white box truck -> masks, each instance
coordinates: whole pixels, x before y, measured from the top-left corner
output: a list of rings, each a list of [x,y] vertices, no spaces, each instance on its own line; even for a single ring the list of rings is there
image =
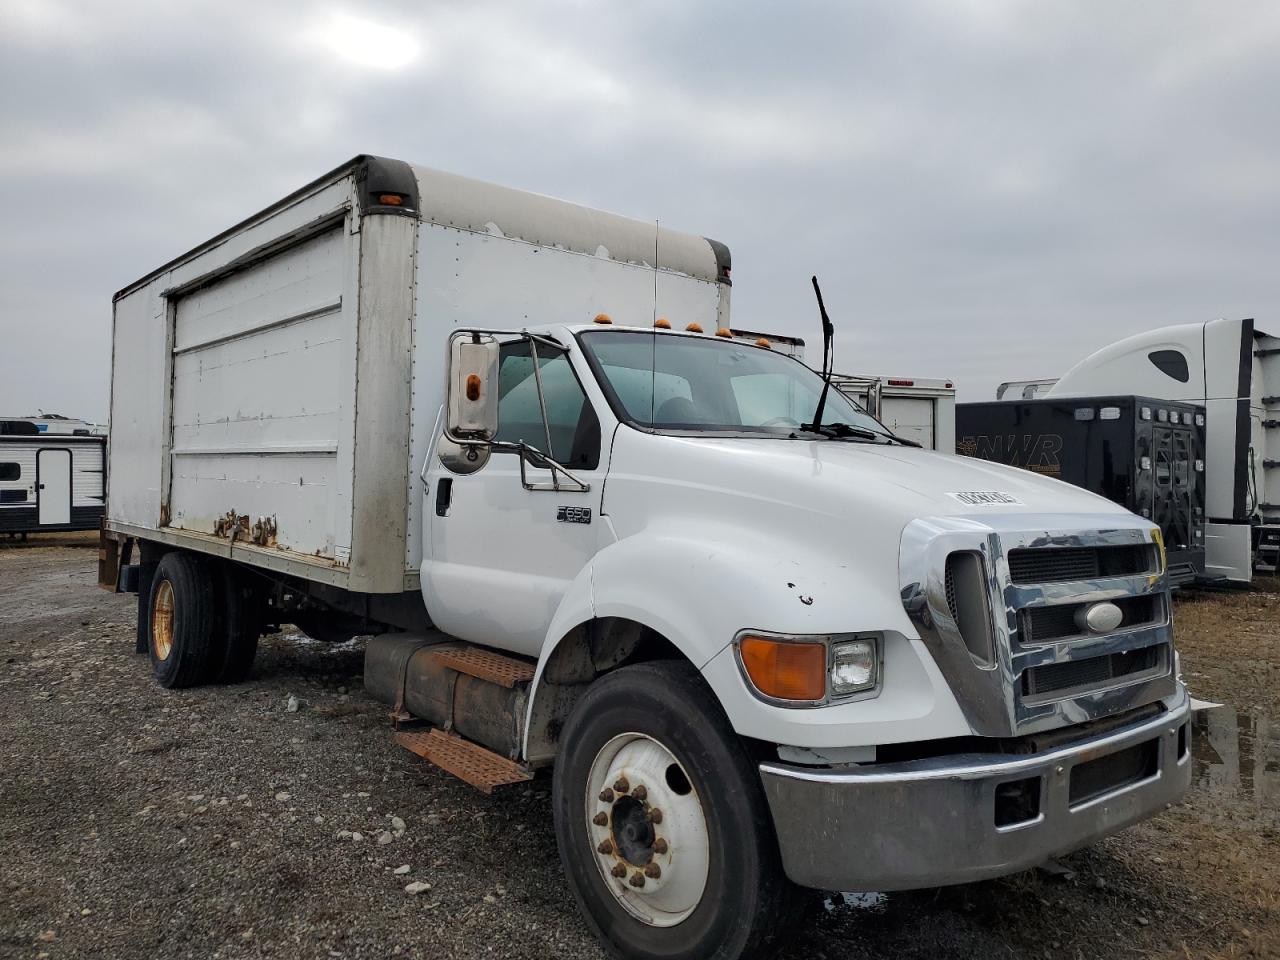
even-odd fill
[[[686,958],[760,956],[787,930],[801,887],[886,891],[971,881],[1034,866],[1164,809],[1190,782],[1188,696],[1177,675],[1165,564],[1158,528],[1091,493],[1021,471],[902,445],[833,388],[817,418],[822,379],[793,357],[709,332],[728,327],[729,251],[717,242],[389,160],[361,156],[122,290],[115,298],[110,485],[101,581],[139,592],[139,637],[158,679],[169,687],[239,679],[249,672],[260,631],[285,620],[325,638],[366,631],[365,688],[390,705],[399,743],[487,791],[548,771],[562,865],[587,923],[616,956]]]
[[[833,385],[887,427],[895,435],[912,441],[927,449],[948,453],[955,453],[955,390],[953,381],[935,378],[835,374],[832,379]]]

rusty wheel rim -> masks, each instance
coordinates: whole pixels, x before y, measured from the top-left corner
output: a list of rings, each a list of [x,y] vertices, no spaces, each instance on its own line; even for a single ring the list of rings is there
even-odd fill
[[[156,657],[160,660],[167,660],[173,645],[174,599],[172,584],[167,580],[162,580],[156,586],[152,603],[151,628],[153,647]]]
[[[675,755],[663,744],[646,734],[632,731],[613,738],[600,749],[587,777],[585,806],[587,836],[604,885],[626,911],[644,923],[655,927],[672,927],[686,920],[699,905],[707,889],[711,856],[709,824],[702,803]]]

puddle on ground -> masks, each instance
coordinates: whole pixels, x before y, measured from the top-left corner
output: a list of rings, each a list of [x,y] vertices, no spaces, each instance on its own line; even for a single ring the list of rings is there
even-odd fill
[[[887,895],[879,892],[856,893],[852,892],[834,892],[826,895],[823,900],[823,907],[829,913],[842,912],[849,909],[856,910],[876,909],[884,906],[887,901]]]
[[[1192,749],[1195,786],[1219,795],[1253,801],[1260,809],[1280,801],[1280,726],[1259,713],[1241,713],[1228,705],[1196,712],[1193,719]]]

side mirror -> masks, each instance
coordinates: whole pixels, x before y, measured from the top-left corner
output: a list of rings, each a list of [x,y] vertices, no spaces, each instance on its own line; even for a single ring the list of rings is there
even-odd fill
[[[450,339],[448,377],[448,395],[446,409],[445,436],[456,443],[488,443],[496,437],[498,430],[498,377],[500,346],[493,336],[473,331],[457,333]]]

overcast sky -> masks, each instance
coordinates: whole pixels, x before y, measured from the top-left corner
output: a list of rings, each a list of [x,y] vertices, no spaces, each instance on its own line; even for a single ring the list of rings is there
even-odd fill
[[[746,3],[339,3],[2,0],[0,25],[0,415],[50,411],[101,421],[107,412],[112,292],[358,152],[377,153],[584,203],[724,240],[733,251],[735,325],[820,339],[808,276],[818,273],[836,329],[840,371],[955,378],[962,400],[989,398],[999,380],[1056,375],[1098,346],[1154,325],[1253,315],[1263,328],[1280,326],[1280,3],[1009,2],[1005,0],[761,5]]]

